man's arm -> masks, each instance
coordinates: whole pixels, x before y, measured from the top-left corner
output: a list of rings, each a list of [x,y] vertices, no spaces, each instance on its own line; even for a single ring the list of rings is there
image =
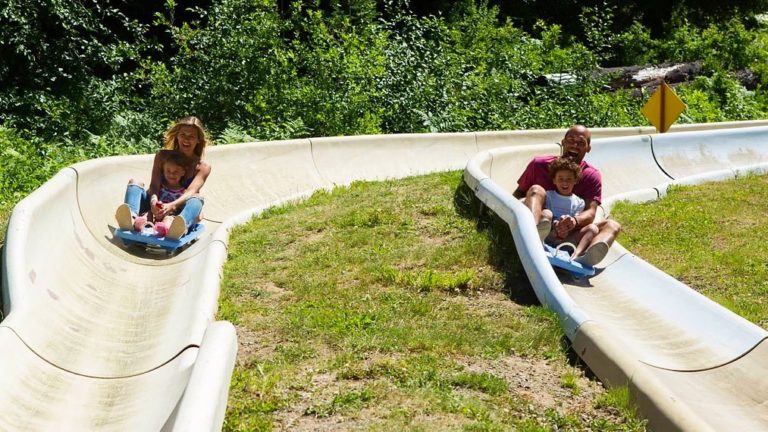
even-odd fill
[[[585,200],[585,209],[581,212],[575,217],[576,221],[576,226],[573,228],[577,229],[588,225],[594,222],[596,216],[599,203],[594,200]]]
[[[562,216],[560,220],[556,221],[554,228],[556,233],[559,238],[565,238],[571,233],[577,231],[582,227],[589,225],[595,220],[598,202],[594,200],[587,200],[585,203],[585,209],[576,216]]]

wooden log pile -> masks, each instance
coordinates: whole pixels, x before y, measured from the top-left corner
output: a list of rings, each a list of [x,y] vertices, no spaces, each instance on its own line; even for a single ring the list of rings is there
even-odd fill
[[[662,80],[672,87],[691,81],[702,73],[702,61],[685,63],[652,65],[641,65],[606,68],[602,68],[595,71],[593,76],[597,78],[605,76],[610,78],[604,90],[611,91],[622,89],[634,89],[634,94],[639,97],[653,92],[660,84]],[[536,81],[538,85],[559,85],[578,84],[578,79],[573,75],[564,73],[541,76]],[[750,70],[735,71],[735,76],[747,90],[754,90],[760,82],[758,76]]]

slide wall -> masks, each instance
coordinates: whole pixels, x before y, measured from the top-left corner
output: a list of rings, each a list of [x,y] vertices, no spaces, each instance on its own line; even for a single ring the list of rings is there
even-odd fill
[[[475,189],[477,196],[509,224],[520,257],[540,301],[558,313],[576,352],[603,381],[613,385],[629,384],[642,412],[654,430],[723,431],[727,430],[750,431],[768,430],[768,396],[766,331],[724,308],[650,265],[616,243],[598,266],[595,277],[578,279],[566,273],[555,272],[544,255],[530,211],[510,194],[516,187],[516,179],[508,170],[519,173],[531,154],[526,148],[506,147],[481,152],[470,161],[465,171],[465,181]],[[599,216],[606,217],[617,200],[641,201],[654,200],[666,193],[668,186],[675,183],[694,184],[709,180],[722,180],[752,172],[764,173],[768,167],[768,127],[614,138],[593,140],[592,149],[585,159],[602,170],[605,202]],[[539,154],[559,154],[558,146],[536,148]]]
[[[0,325],[0,430],[220,430],[237,346],[233,325],[215,321],[221,268],[226,258],[228,229],[271,206],[308,196],[314,191],[359,180],[379,180],[468,167],[467,181],[492,208],[507,216],[522,257],[534,263],[525,266],[543,302],[558,310],[565,319],[567,332],[590,365],[611,382],[636,377],[635,368],[663,383],[681,379],[674,371],[710,371],[706,379],[723,382],[718,373],[750,371],[756,360],[733,360],[750,348],[761,353],[762,331],[727,314],[699,297],[689,311],[691,320],[715,320],[702,329],[681,328],[675,320],[666,328],[658,321],[659,333],[675,329],[657,344],[643,328],[650,320],[639,320],[640,312],[656,306],[632,287],[616,289],[624,272],[649,272],[639,260],[616,245],[605,271],[591,281],[604,289],[580,290],[558,280],[535,245],[532,223],[507,198],[509,186],[531,155],[556,150],[564,130],[527,131],[320,138],[211,147],[205,154],[213,169],[205,188],[205,232],[196,243],[173,257],[125,247],[113,236],[115,207],[121,202],[128,179],[148,179],[152,155],[113,157],[83,162],[64,169],[13,209],[4,246],[2,300],[4,318]],[[671,180],[670,174],[685,175],[761,161],[766,150],[752,143],[763,131],[744,128],[742,145],[728,137],[729,150],[718,150],[713,143],[722,137],[692,133],[676,141],[672,133],[656,139],[647,128],[593,129],[594,137],[634,136],[595,145],[592,155],[607,177],[617,178],[610,186],[612,195],[626,193],[639,184],[649,193],[658,182]],[[755,126],[764,122],[678,126],[678,131]],[[630,366],[618,366],[610,346],[620,338]],[[665,284],[656,293],[680,292],[681,301],[690,302],[686,286],[669,289]],[[617,306],[607,315],[611,302],[639,311],[626,317]],[[654,153],[660,169],[654,171],[649,155]],[[699,149],[699,162],[686,159]],[[494,148],[513,145],[518,153]],[[620,157],[612,146],[631,157]],[[707,389],[707,380],[694,381]]]

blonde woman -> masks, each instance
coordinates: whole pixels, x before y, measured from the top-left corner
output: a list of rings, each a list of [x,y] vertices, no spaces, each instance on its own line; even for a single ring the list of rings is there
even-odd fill
[[[204,151],[209,141],[203,124],[197,117],[189,116],[176,121],[165,133],[164,148],[158,151],[155,156],[152,169],[150,186],[145,191],[143,182],[135,179],[129,180],[123,204],[118,207],[115,216],[121,230],[133,230],[136,217],[140,215],[150,217],[156,221],[162,221],[166,216],[175,215],[166,235],[168,239],[178,239],[184,235],[190,227],[200,217],[203,201],[200,191],[211,171],[211,166],[203,160]],[[171,202],[150,202],[150,198],[159,194],[163,178],[163,167],[166,160],[174,152],[181,152],[186,158],[188,164],[185,171],[190,174],[186,176],[183,194]]]

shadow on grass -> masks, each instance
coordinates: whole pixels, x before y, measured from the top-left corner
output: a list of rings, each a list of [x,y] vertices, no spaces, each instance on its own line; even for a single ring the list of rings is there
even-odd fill
[[[540,304],[526,275],[518,255],[510,229],[508,224],[481,203],[472,190],[462,179],[454,192],[454,206],[458,214],[464,218],[476,220],[476,226],[477,230],[486,234],[490,240],[489,249],[489,264],[504,275],[505,289],[511,300],[522,305],[536,305]]]
[[[522,305],[540,305],[522,265],[515,247],[513,238],[508,224],[481,203],[472,190],[462,179],[454,192],[454,206],[458,214],[464,218],[476,220],[477,231],[485,232],[490,241],[489,248],[489,263],[504,275],[505,288],[511,300]],[[582,370],[586,377],[590,379],[598,379],[588,366],[573,349],[572,343],[564,334],[559,342],[568,362],[572,366]]]
[[[573,348],[573,344],[566,335],[563,335],[560,340],[560,345],[563,352],[565,353],[566,359],[569,365],[582,371],[585,377],[591,380],[601,381],[598,376],[593,372],[585,361],[579,357],[578,353]]]

